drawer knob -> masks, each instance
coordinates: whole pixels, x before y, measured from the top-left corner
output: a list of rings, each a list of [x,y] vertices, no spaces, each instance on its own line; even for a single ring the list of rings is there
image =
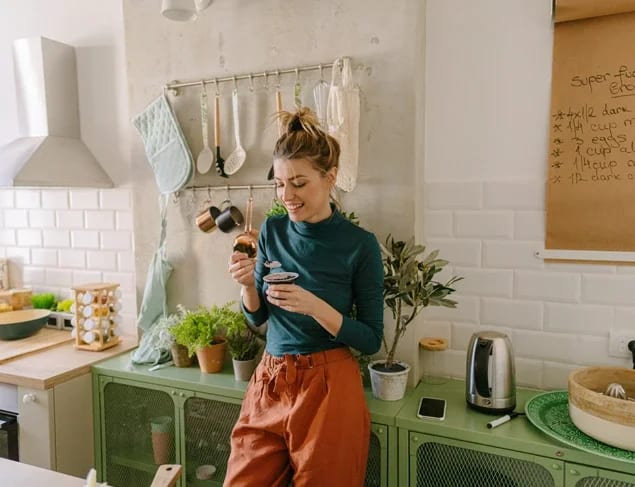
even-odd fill
[[[571,475],[575,475],[576,476],[580,475],[580,472],[574,469],[570,469],[569,472]]]
[[[558,471],[559,469],[560,471],[561,467],[559,464],[553,464],[552,467],[553,469]]]
[[[379,434],[383,434],[384,431],[383,428],[378,428],[377,431]]]
[[[413,436],[412,439],[413,442],[418,442],[419,440],[418,436]]]

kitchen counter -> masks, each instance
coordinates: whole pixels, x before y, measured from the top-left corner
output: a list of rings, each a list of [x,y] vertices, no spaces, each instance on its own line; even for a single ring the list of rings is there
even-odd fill
[[[48,389],[90,372],[91,366],[99,362],[135,348],[138,343],[137,337],[130,335],[125,335],[117,346],[98,352],[75,349],[72,341],[35,353],[13,359],[0,365],[0,383],[10,384],[37,389]]]
[[[85,487],[85,480],[80,478],[75,477],[30,465],[24,463],[20,463],[0,458],[0,478],[2,478],[2,485],[14,487],[29,487],[35,485],[47,485],[53,487]]]

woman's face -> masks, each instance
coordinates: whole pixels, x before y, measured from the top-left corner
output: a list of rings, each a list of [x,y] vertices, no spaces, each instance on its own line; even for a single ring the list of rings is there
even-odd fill
[[[295,222],[317,223],[331,216],[330,199],[330,192],[335,180],[335,167],[326,173],[317,170],[309,161],[302,159],[276,159],[273,163],[277,197],[282,201],[288,211],[290,219]]]

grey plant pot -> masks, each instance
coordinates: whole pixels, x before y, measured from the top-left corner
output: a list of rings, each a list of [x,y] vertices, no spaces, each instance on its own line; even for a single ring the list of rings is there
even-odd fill
[[[237,360],[232,358],[233,367],[235,379],[239,381],[249,381],[257,365],[257,357],[249,360]]]
[[[373,365],[377,363],[383,363],[385,360],[377,360],[371,362],[368,367],[370,373],[372,393],[374,397],[381,400],[392,401],[400,400],[404,397],[405,393],[410,369],[410,365],[403,362],[397,362],[405,368],[405,370],[396,372],[384,372],[373,369]]]

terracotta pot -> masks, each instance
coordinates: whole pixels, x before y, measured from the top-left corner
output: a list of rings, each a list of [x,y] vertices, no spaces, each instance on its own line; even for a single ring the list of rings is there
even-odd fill
[[[226,339],[219,337],[215,337],[214,340],[218,343],[201,348],[196,353],[201,370],[205,373],[215,373],[220,372],[223,368],[227,346]]]
[[[186,346],[174,343],[171,348],[171,353],[175,367],[191,367],[193,359],[189,354]]]

